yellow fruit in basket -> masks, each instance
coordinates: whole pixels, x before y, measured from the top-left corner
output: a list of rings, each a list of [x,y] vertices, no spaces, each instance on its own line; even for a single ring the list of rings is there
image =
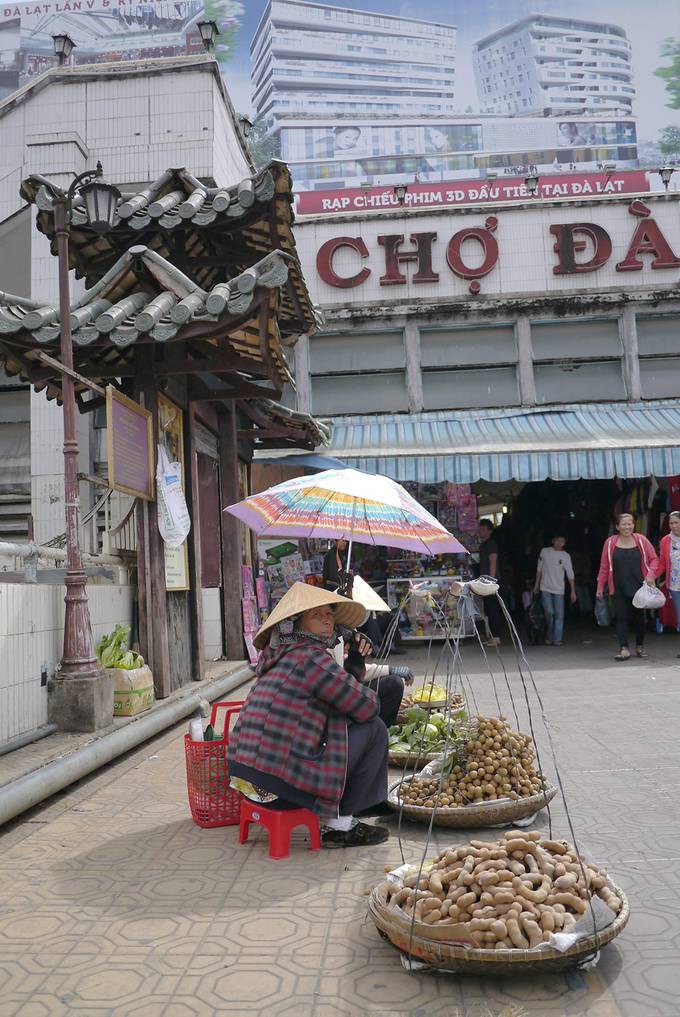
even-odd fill
[[[437,685],[416,689],[411,695],[412,700],[419,703],[426,702],[428,703],[446,700],[446,689]]]

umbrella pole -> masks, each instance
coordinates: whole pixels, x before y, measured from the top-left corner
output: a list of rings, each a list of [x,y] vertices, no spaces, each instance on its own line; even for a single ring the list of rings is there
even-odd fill
[[[350,538],[348,546],[348,551],[346,567],[346,571],[349,572],[350,570],[351,562],[352,548],[353,542],[351,538]]]

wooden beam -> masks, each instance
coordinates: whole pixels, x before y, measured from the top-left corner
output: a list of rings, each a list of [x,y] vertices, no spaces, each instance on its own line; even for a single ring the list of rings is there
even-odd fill
[[[229,659],[241,659],[244,653],[241,599],[241,524],[235,517],[223,511],[229,505],[239,501],[239,471],[238,464],[236,407],[232,411],[220,414],[219,423],[220,480],[222,551],[222,604],[225,653]]]
[[[221,352],[216,350],[215,354],[203,359],[191,358],[185,358],[166,366],[158,366],[157,373],[168,375],[176,375],[198,373],[205,373],[220,374],[237,371],[266,377],[267,373],[264,365],[252,358],[241,357],[234,353]]]
[[[80,373],[64,365],[40,349],[36,353],[36,357],[42,362],[47,364],[60,374],[64,374],[93,391],[100,396],[105,396],[105,390]]]
[[[243,439],[255,441],[264,438],[287,437],[293,437],[289,429],[272,427],[267,429],[254,428],[245,430],[238,430],[238,437]]]
[[[193,378],[190,396],[191,401],[213,402],[218,401],[240,399],[244,397],[278,399],[281,394],[281,388],[273,389],[251,383],[243,379],[235,380],[228,389],[212,389],[200,378]]]
[[[138,574],[140,617],[140,644],[144,646],[143,655],[153,661],[151,665],[154,677],[154,688],[157,699],[166,698],[172,690],[168,632],[168,620],[165,575],[165,546],[158,527],[157,503],[140,499],[141,506],[138,510]],[[153,427],[154,451],[158,442],[157,388],[152,369],[153,347],[139,348],[137,354],[139,369],[135,394],[137,401],[152,413]]]
[[[190,403],[185,414],[185,452],[187,500],[191,517],[191,528],[188,540],[190,582],[189,601],[189,617],[193,652],[191,663],[193,681],[202,681],[205,677],[205,648],[201,577],[202,573],[201,557],[198,466],[197,461],[195,405]]]
[[[82,397],[82,393],[76,393],[76,400],[80,414],[94,412],[97,409],[106,405],[106,396],[96,396],[86,401]]]

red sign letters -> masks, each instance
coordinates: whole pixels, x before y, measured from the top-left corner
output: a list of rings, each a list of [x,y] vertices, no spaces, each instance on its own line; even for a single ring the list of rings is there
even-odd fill
[[[601,225],[588,222],[552,224],[548,229],[555,239],[553,247],[557,259],[552,269],[554,275],[587,274],[602,268],[611,258],[613,247],[610,235]],[[469,226],[457,231],[446,243],[446,265],[455,276],[470,282],[470,292],[477,293],[480,289],[479,280],[490,273],[499,262],[500,249],[496,234],[498,219],[494,216],[488,216],[483,226]],[[433,266],[433,249],[438,239],[437,232],[411,233],[407,239],[404,234],[385,234],[377,236],[377,243],[383,250],[384,271],[379,280],[381,286],[405,285],[409,281],[401,266],[411,263],[414,267],[409,280],[415,284],[438,284],[440,276]],[[668,269],[680,267],[680,261],[649,209],[642,201],[636,200],[629,207],[630,214],[639,219],[624,257],[614,265],[617,272],[641,271],[644,267],[643,256],[652,256],[648,263],[651,269]],[[340,288],[354,288],[365,282],[372,275],[372,269],[363,262],[372,256],[363,237],[342,236],[327,240],[318,250],[316,262],[319,275],[328,285]],[[335,267],[334,257],[342,249],[352,249],[357,255],[356,264],[343,274]]]

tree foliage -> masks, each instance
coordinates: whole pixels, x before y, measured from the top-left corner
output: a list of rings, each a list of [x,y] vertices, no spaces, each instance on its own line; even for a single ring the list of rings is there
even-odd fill
[[[664,156],[671,157],[680,157],[680,127],[672,126],[667,126],[660,131],[659,138],[659,150]]]
[[[661,52],[662,56],[670,58],[670,65],[661,67],[654,71],[656,75],[664,80],[666,89],[670,98],[666,105],[674,109],[680,109],[680,40],[669,38],[665,40]]]
[[[258,117],[253,123],[247,140],[247,144],[255,166],[259,169],[265,166],[271,161],[279,157],[278,143],[276,137],[271,134],[263,117]]]

